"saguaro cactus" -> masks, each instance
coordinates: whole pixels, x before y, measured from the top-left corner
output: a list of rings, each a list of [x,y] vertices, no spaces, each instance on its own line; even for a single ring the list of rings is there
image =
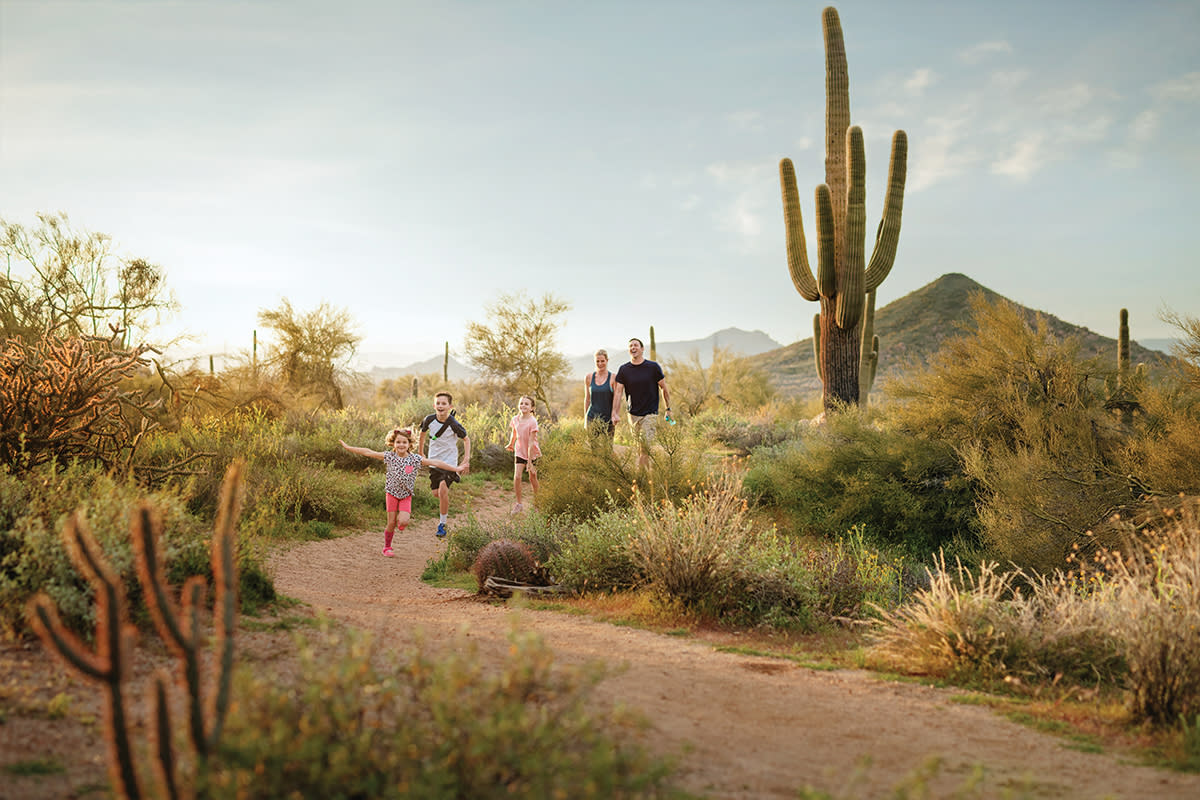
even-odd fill
[[[789,271],[795,286],[803,298],[820,303],[817,367],[823,383],[823,402],[828,412],[840,405],[860,402],[864,317],[873,315],[874,292],[890,272],[895,259],[901,220],[906,169],[907,135],[900,129],[893,134],[887,193],[871,259],[865,262],[865,150],[861,128],[850,125],[848,74],[843,36],[837,11],[830,6],[823,11],[826,69],[826,182],[816,189],[817,274],[814,278],[809,262],[794,168],[790,158],[782,159],[780,169]],[[864,344],[874,352],[873,339]],[[871,311],[864,314],[870,300]]]
[[[649,331],[649,340],[650,344],[649,351],[649,359],[653,361],[657,360],[656,340],[654,326],[650,326]]]
[[[449,343],[446,340],[444,348],[443,369],[443,382],[448,382]]]

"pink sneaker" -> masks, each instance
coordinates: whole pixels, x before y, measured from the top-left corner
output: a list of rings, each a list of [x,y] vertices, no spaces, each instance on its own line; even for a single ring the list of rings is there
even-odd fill
[[[384,546],[382,553],[384,557],[393,557],[394,553],[391,547]]]

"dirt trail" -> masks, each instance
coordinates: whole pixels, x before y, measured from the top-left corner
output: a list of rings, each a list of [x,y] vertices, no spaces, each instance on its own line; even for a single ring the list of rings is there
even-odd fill
[[[962,788],[980,766],[985,770],[981,797],[1026,796],[1053,798],[1200,798],[1200,777],[1128,764],[1115,756],[1073,751],[1065,741],[1029,730],[982,708],[949,702],[950,691],[882,681],[863,671],[813,671],[786,661],[718,652],[705,643],[605,624],[563,613],[524,611],[521,624],[541,634],[562,664],[598,660],[628,668],[600,684],[597,700],[622,703],[645,713],[664,752],[684,752],[681,781],[688,790],[718,798],[795,798],[798,788],[808,785],[838,794],[857,773],[853,797],[881,797],[932,758],[941,757],[942,767],[928,785],[933,797],[949,797]],[[467,591],[430,588],[418,578],[425,564],[446,545],[434,536],[435,521],[420,521],[397,536],[395,559],[380,556],[382,534],[376,531],[298,546],[272,560],[278,591],[304,601],[330,617],[376,633],[385,644],[403,646],[421,628],[431,641],[447,641],[464,626],[484,657],[503,657],[511,612],[502,607],[472,601]],[[499,492],[490,492],[472,505],[481,517],[502,513],[508,502]]]

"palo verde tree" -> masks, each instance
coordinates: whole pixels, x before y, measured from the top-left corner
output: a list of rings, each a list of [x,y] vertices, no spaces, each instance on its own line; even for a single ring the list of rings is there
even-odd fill
[[[559,317],[572,308],[568,302],[548,293],[538,300],[530,300],[522,293],[501,295],[497,302],[487,307],[487,323],[468,323],[464,346],[467,359],[479,369],[487,379],[500,383],[508,394],[529,394],[549,411],[548,390],[555,380],[565,376],[569,369],[568,361],[556,348],[555,338],[560,325]]]
[[[335,308],[324,302],[308,313],[296,311],[285,297],[278,308],[259,311],[258,318],[260,324],[276,332],[278,339],[269,351],[263,363],[285,387],[337,409],[344,407],[342,386],[349,375],[348,364],[362,338],[353,332],[354,320],[348,310]]]
[[[0,256],[5,261],[0,281],[0,338],[16,337],[28,343],[47,335],[114,338],[118,347],[131,347],[161,316],[176,307],[161,268],[142,259],[114,255],[109,235],[73,229],[66,214],[39,214],[32,228],[0,219]]]
[[[843,35],[836,9],[829,7],[822,11],[826,57],[826,182],[816,188],[817,273],[815,278],[809,264],[794,167],[790,159],[782,159],[780,169],[789,270],[796,289],[807,300],[820,302],[820,313],[814,322],[818,372],[823,384],[823,403],[828,412],[842,405],[860,403],[864,322],[873,313],[874,293],[893,267],[899,237],[906,170],[907,138],[903,130],[894,132],[886,198],[870,262],[865,262],[865,152],[862,129],[850,125],[848,73]],[[870,358],[878,358],[873,332],[865,344]]]

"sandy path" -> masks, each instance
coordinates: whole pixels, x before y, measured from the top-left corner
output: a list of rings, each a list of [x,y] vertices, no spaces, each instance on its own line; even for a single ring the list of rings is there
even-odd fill
[[[629,705],[652,719],[656,739],[666,753],[686,750],[680,776],[685,789],[719,798],[795,798],[797,789],[806,785],[837,793],[858,773],[852,797],[881,797],[934,756],[942,758],[942,768],[928,784],[934,797],[951,797],[982,766],[985,787],[972,797],[1022,796],[1058,798],[1200,798],[1200,777],[1123,763],[1118,757],[1072,751],[1065,742],[1012,723],[983,708],[949,702],[950,691],[882,681],[857,671],[818,672],[785,661],[720,653],[701,642],[605,624],[563,613],[524,611],[522,625],[540,633],[562,663],[602,660],[628,668],[600,684],[597,699]],[[432,641],[444,641],[465,626],[484,657],[506,652],[510,610],[471,600],[468,592],[428,587],[418,579],[423,566],[445,546],[433,534],[435,521],[420,521],[398,536],[395,559],[381,557],[382,535],[376,531],[298,546],[272,561],[278,591],[306,602],[331,617],[377,633],[383,643],[402,645],[422,628]],[[491,493],[474,504],[477,514],[500,513],[508,504],[502,495]],[[868,757],[871,765],[864,775],[860,768]]]

